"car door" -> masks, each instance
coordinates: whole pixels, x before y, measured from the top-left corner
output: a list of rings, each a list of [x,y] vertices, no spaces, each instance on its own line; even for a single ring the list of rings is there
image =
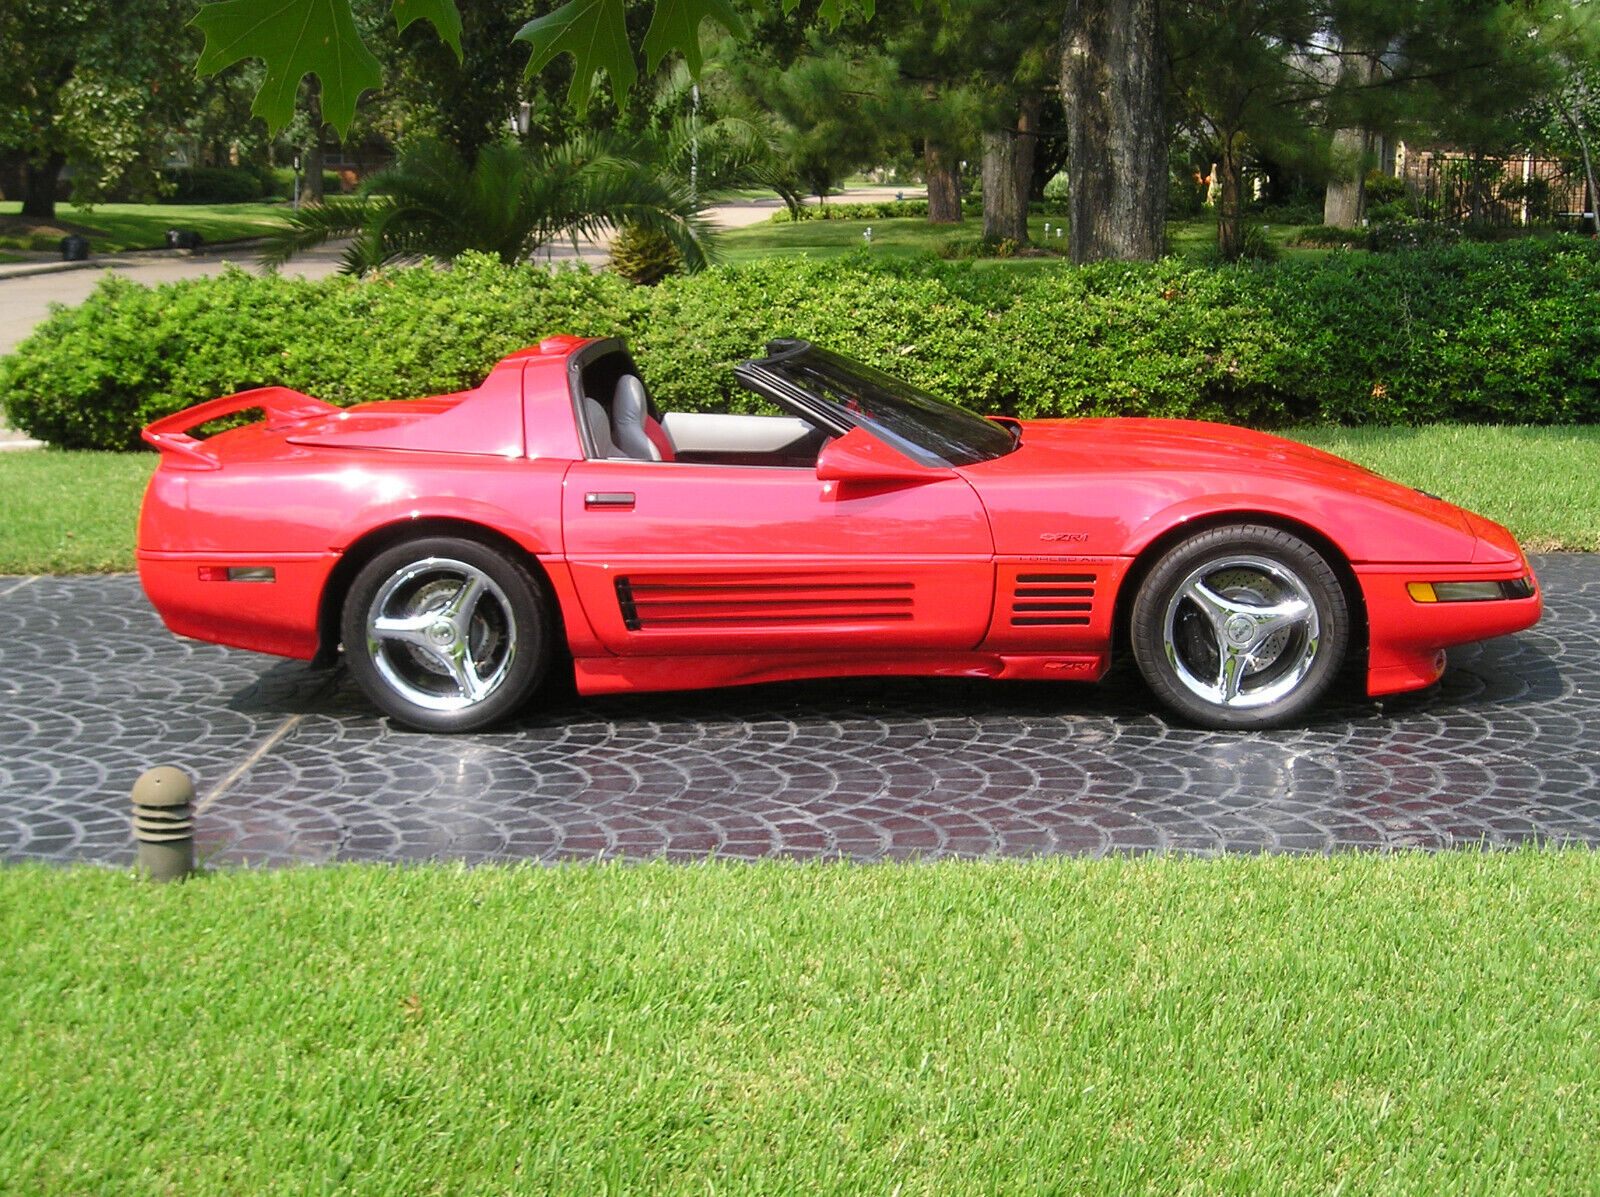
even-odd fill
[[[974,490],[952,471],[909,471],[897,478],[824,478],[809,468],[591,459],[574,463],[567,474],[563,502],[564,547],[585,613],[605,646],[618,654],[670,655],[835,650],[841,652],[971,650],[987,631],[993,594],[993,547],[986,516]]]

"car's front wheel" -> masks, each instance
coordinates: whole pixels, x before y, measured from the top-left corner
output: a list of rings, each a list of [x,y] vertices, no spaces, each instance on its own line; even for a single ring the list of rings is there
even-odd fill
[[[1235,729],[1276,727],[1298,720],[1323,695],[1339,673],[1350,639],[1350,615],[1343,589],[1329,562],[1311,545],[1284,530],[1256,525],[1239,525],[1205,531],[1175,546],[1157,562],[1137,592],[1132,610],[1131,635],[1134,656],[1148,685],[1165,704],[1187,719],[1210,728]]]
[[[525,566],[483,544],[465,539],[438,537],[407,542],[379,553],[356,574],[343,607],[341,629],[347,663],[356,681],[376,705],[400,722],[424,731],[466,731],[481,728],[512,713],[530,696],[549,668],[552,620],[544,591]]]

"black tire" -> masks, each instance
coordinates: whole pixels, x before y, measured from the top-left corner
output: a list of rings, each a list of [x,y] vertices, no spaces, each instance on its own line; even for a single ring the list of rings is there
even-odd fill
[[[1163,703],[1186,720],[1215,729],[1263,729],[1294,723],[1318,702],[1339,675],[1350,643],[1350,612],[1344,590],[1328,561],[1308,543],[1283,530],[1259,525],[1235,525],[1199,533],[1169,550],[1142,581],[1132,607],[1131,638],[1135,660],[1149,687]]]
[[[524,704],[545,678],[551,657],[554,624],[545,590],[525,565],[479,542],[451,537],[430,537],[400,544],[376,555],[357,575],[347,595],[340,623],[349,671],[369,698],[392,718],[415,729],[433,732],[458,732],[479,729],[508,716]]]

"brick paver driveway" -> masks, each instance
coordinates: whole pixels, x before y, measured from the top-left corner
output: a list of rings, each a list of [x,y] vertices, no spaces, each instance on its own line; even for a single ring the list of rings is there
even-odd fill
[[[1378,704],[1347,698],[1306,728],[1266,734],[1211,734],[1169,724],[1126,671],[1099,687],[897,680],[816,683],[598,700],[559,697],[502,731],[458,737],[423,736],[392,729],[338,673],[177,640],[161,629],[132,578],[0,579],[0,859],[131,860],[125,807],[132,780],[153,764],[181,763],[198,778],[201,850],[223,863],[429,858],[553,860],[601,856],[902,858],[1164,850],[1202,853],[1496,845],[1529,840],[1600,843],[1600,556],[1573,554],[1537,561],[1549,603],[1546,621],[1528,633],[1455,652],[1444,682],[1429,693]]]

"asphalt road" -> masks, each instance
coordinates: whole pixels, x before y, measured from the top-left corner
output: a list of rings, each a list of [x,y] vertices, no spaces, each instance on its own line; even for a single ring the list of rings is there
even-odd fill
[[[1304,728],[1252,735],[1203,732],[1169,723],[1126,669],[1099,686],[896,679],[780,685],[693,693],[548,701],[499,731],[448,738],[397,731],[339,673],[176,639],[163,630],[131,577],[0,579],[0,860],[129,862],[128,793],[142,770],[163,763],[188,768],[201,794],[198,843],[214,864],[440,859],[464,861],[735,857],[886,859],[1168,852],[1197,854],[1496,847],[1529,842],[1600,844],[1600,554],[1562,554],[1537,560],[1549,607],[1543,623],[1519,635],[1454,651],[1444,681],[1427,692],[1379,704],[1347,695]]]

